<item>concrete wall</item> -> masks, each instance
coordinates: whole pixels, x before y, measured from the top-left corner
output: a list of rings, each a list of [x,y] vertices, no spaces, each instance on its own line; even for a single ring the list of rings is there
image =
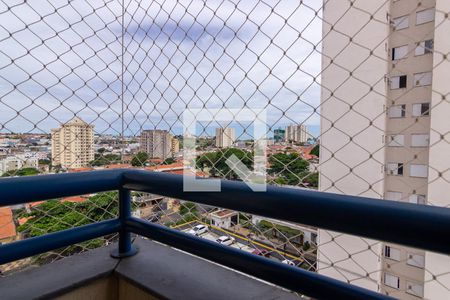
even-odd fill
[[[430,140],[430,148],[428,194],[428,202],[432,205],[450,207],[450,138],[449,134],[450,130],[450,81],[449,77],[450,63],[448,55],[450,52],[450,40],[449,36],[450,28],[450,20],[444,16],[444,12],[450,12],[450,1],[446,0],[436,0],[435,43],[433,83]],[[450,299],[450,257],[429,252],[427,252],[425,259],[425,282],[424,297],[428,299]],[[446,58],[442,55],[445,54]]]
[[[322,72],[321,118],[320,191],[382,198],[384,187],[383,163],[385,157],[383,139],[385,128],[385,117],[386,89],[385,76],[388,70],[387,53],[385,41],[390,29],[386,17],[389,7],[389,1],[380,0],[366,1],[355,1],[351,8],[348,0],[332,0],[326,2],[324,8]],[[377,291],[380,274],[380,242],[323,230],[319,230],[318,270],[321,274]]]

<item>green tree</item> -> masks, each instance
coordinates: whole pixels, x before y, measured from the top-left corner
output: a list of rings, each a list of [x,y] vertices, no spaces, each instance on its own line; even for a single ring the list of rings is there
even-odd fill
[[[211,176],[215,177],[219,177],[231,179],[239,179],[238,175],[233,171],[231,169],[226,162],[228,158],[234,155],[248,168],[251,170],[253,169],[253,153],[251,152],[235,148],[226,148],[214,152],[210,152],[203,155],[198,158],[196,163],[198,168],[203,170],[208,169]]]
[[[312,173],[311,173],[304,178],[303,182],[308,183],[310,187],[314,187],[317,188],[318,186],[319,174],[318,172],[314,172]]]
[[[176,162],[174,158],[170,157],[166,159],[165,159],[163,163],[165,165],[167,165],[172,164]]]
[[[300,180],[309,174],[308,169],[309,163],[305,160],[300,157],[298,153],[279,153],[272,155],[269,159],[270,167],[268,171],[270,174],[282,178],[278,181],[281,183],[285,183],[291,185],[297,185],[302,181]]]
[[[198,211],[197,212],[197,207],[195,203],[191,202],[185,202],[180,205],[180,209],[179,211],[180,215],[185,215],[190,213],[196,215]]]
[[[51,163],[52,162],[48,159],[39,159],[38,162],[40,165],[50,165]]]
[[[117,216],[118,212],[118,192],[106,192],[94,195],[84,202],[62,202],[59,200],[50,200],[43,203],[32,209],[31,213],[24,213],[19,217],[25,217],[29,218],[26,223],[18,227],[18,231],[22,233],[25,237],[34,237],[75,227],[89,224],[113,218]],[[63,255],[68,255],[79,252],[85,249],[90,249],[105,245],[106,238],[99,238],[82,243],[74,245],[54,251]],[[37,262],[44,262],[48,259],[52,259],[52,254],[47,253],[36,258]]]
[[[94,160],[90,162],[90,165],[93,166],[102,166],[111,164],[115,163],[119,163],[121,159],[120,156],[121,155],[111,154],[105,154],[107,155],[99,154],[95,154]]]
[[[145,166],[146,163],[149,158],[148,154],[145,152],[139,152],[132,158],[131,162],[132,166],[139,166],[137,167]]]
[[[318,157],[319,157],[320,151],[320,146],[318,143],[310,152],[310,154],[314,155]]]
[[[21,176],[27,176],[36,175],[40,173],[39,170],[38,170],[34,168],[23,168],[21,169],[8,171],[2,174],[2,177]]]

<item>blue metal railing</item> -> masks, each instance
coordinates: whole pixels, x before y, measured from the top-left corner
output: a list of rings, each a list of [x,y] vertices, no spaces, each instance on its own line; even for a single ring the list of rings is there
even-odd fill
[[[130,191],[141,191],[249,213],[272,218],[315,226],[322,228],[410,246],[446,254],[450,254],[450,209],[318,192],[269,186],[266,192],[254,192],[243,182],[221,181],[222,192],[183,192],[183,176],[135,170],[110,170],[79,173],[0,179],[0,206],[4,206],[49,199],[115,190],[119,191],[119,214],[118,218],[15,242],[0,246],[0,264],[6,263],[48,251],[117,232],[119,233],[119,246],[111,255],[115,257],[124,257],[133,255],[138,251],[131,244],[131,233],[139,234],[265,280],[286,288],[315,298],[384,299],[389,297],[339,281],[316,273],[285,265],[271,260],[186,234],[182,232],[132,217]]]

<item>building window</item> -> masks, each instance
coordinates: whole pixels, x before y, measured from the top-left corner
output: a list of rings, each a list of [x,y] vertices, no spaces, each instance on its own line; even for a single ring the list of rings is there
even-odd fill
[[[427,147],[429,144],[429,135],[427,134],[412,134],[411,137],[411,147]]]
[[[434,21],[435,11],[434,7],[429,9],[424,10],[416,12],[416,25],[419,25]]]
[[[407,264],[413,266],[421,268],[424,268],[424,262],[425,260],[424,255],[419,254],[409,253],[408,256],[407,260]]]
[[[400,201],[402,198],[402,194],[401,192],[391,191],[387,191],[385,195],[385,199],[387,200],[396,201]]]
[[[434,45],[434,40],[432,39],[428,40],[426,40],[418,43],[418,44],[415,50],[415,55],[417,56],[432,53]]]
[[[394,76],[390,78],[390,88],[391,90],[403,88],[406,88],[407,84],[407,77],[406,75],[403,75],[399,76]]]
[[[384,255],[385,257],[393,260],[400,261],[400,250],[386,245],[384,248]]]
[[[389,118],[401,118],[405,117],[406,107],[406,105],[394,105],[396,106],[391,106],[388,111],[388,114]]]
[[[422,205],[426,204],[426,196],[424,195],[412,194],[411,196],[410,194],[409,201],[411,203],[418,204],[422,204]]]
[[[391,135],[389,136],[388,137],[388,146],[391,147],[400,147],[404,146],[404,135]]]
[[[403,175],[403,163],[388,163],[387,166],[387,170],[388,174],[393,175]]]
[[[384,284],[390,287],[398,289],[400,286],[400,278],[396,276],[386,273],[384,273]]]
[[[415,177],[426,178],[428,175],[428,169],[427,165],[410,164],[410,177]]]
[[[414,86],[418,87],[421,86],[426,86],[431,85],[432,81],[432,73],[430,72],[422,72],[424,73],[420,73],[414,74]]]
[[[406,281],[406,293],[422,298],[423,296],[424,289],[422,284]]]
[[[407,28],[409,27],[409,15],[405,15],[407,16],[398,17],[393,19],[392,22],[393,28],[395,31]]]
[[[406,58],[408,53],[408,46],[406,45],[404,46],[396,47],[392,48],[392,60],[398,60],[404,58]]]
[[[423,116],[429,116],[430,112],[430,103],[420,103],[418,104],[413,104],[412,109],[412,116],[418,117]]]

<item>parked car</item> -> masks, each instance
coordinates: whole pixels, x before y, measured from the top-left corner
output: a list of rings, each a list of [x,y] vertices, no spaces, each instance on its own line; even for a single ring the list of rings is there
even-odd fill
[[[270,255],[270,254],[267,250],[263,249],[256,249],[251,253],[254,254],[265,257],[269,257]]]
[[[208,227],[205,225],[197,225],[192,228],[192,229],[187,232],[190,234],[192,234],[198,236],[202,234],[207,232],[208,231]]]
[[[216,242],[220,244],[229,246],[230,245],[234,243],[235,241],[236,240],[232,237],[226,236],[222,236],[217,239],[216,238]]]
[[[281,262],[284,264],[286,264],[290,266],[295,266],[295,263],[293,261],[286,259]]]

